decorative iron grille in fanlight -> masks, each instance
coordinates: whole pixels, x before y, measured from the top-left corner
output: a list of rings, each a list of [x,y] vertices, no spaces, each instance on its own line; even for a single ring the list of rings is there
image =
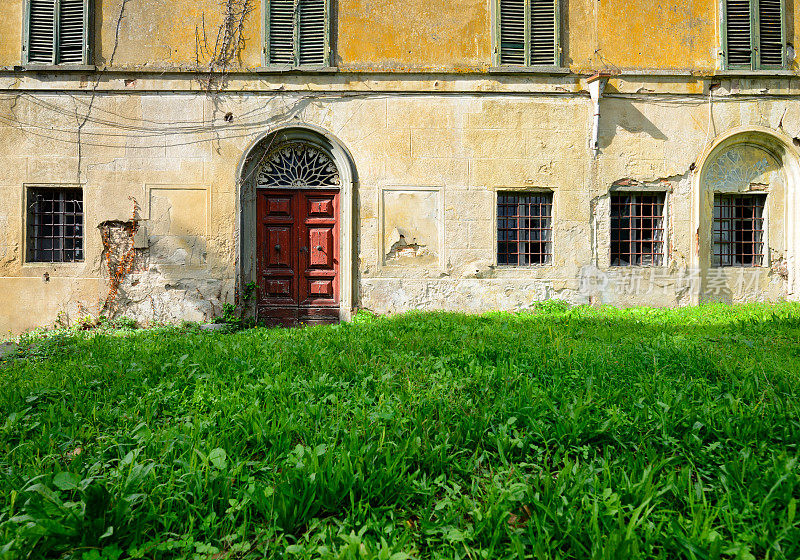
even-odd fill
[[[331,158],[318,148],[303,142],[287,142],[275,148],[266,155],[257,176],[257,187],[315,187],[340,186],[340,178],[338,170]]]

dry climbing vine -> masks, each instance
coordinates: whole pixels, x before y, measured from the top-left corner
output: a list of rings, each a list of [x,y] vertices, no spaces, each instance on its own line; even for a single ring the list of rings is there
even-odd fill
[[[203,16],[201,25],[196,27],[196,47],[195,62],[197,70],[202,69],[201,60],[208,60],[208,73],[205,86],[210,91],[214,84],[214,73],[220,72],[225,73],[231,65],[239,61],[241,53],[245,45],[244,29],[247,16],[254,10],[253,0],[221,0],[221,6],[223,10],[223,16],[212,44],[207,32],[205,22],[205,16]]]

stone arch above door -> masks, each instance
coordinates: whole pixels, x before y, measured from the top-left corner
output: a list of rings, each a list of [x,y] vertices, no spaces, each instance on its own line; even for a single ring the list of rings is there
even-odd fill
[[[238,171],[237,184],[239,188],[239,232],[237,236],[240,257],[237,275],[240,289],[257,280],[256,228],[257,192],[271,190],[338,191],[337,211],[338,271],[337,281],[339,304],[339,320],[349,320],[354,300],[353,263],[355,237],[353,223],[353,199],[356,186],[356,175],[353,160],[348,151],[335,137],[323,130],[309,125],[278,128],[257,138],[244,153]]]

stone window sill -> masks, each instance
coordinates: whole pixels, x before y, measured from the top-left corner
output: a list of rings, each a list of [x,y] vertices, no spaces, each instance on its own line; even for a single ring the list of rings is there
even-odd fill
[[[563,75],[570,74],[571,70],[568,68],[556,66],[495,66],[488,69],[488,73],[499,74],[556,74]]]
[[[79,71],[83,72],[88,71],[94,71],[98,68],[94,65],[82,65],[74,64],[54,65],[32,64],[25,64],[25,65],[14,67],[15,70],[20,71],[53,71],[72,72]]]

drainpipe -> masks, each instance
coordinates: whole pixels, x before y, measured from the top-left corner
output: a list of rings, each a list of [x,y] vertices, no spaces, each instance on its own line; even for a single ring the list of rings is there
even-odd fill
[[[597,157],[599,150],[599,134],[600,112],[600,99],[603,93],[609,78],[610,74],[601,72],[597,72],[587,79],[587,83],[592,101],[593,107],[592,142],[591,147],[594,157]]]

